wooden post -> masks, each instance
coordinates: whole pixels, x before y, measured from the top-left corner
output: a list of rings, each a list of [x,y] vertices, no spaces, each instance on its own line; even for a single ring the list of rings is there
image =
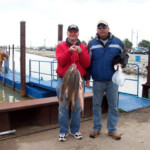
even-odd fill
[[[10,44],[8,47],[8,54],[10,57]],[[8,69],[9,67],[9,57],[8,59]]]
[[[13,84],[12,85],[14,91],[15,89],[15,68],[14,55],[14,45],[12,45],[12,64],[13,78]]]
[[[26,50],[25,35],[26,37],[25,32],[25,22],[23,21],[21,22],[20,23],[20,65],[21,69],[20,67],[21,79],[20,77],[21,81],[21,96],[24,96],[22,97],[26,96]]]
[[[146,84],[150,85],[150,47],[149,47],[148,60],[148,66],[146,67],[148,72],[147,75],[147,80]]]
[[[60,24],[58,26],[58,43],[61,43],[63,40],[63,26],[64,25]]]
[[[10,46],[9,44],[9,49],[8,54],[10,57]]]
[[[143,86],[142,97],[147,98],[148,98],[148,92],[150,88],[150,48],[149,46],[148,60],[148,66],[146,66],[147,72],[148,70],[147,77],[147,82],[146,83],[141,86]]]

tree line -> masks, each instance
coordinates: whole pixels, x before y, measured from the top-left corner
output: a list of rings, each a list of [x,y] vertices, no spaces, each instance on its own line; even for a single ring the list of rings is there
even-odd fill
[[[150,41],[146,40],[143,40],[138,43],[138,47],[140,47],[149,48],[150,46]],[[127,38],[122,41],[124,44],[126,49],[131,49],[133,47],[133,43],[128,39]],[[83,40],[82,43],[86,45],[87,45],[87,42]],[[91,37],[91,41],[93,38],[94,37]]]
[[[138,43],[138,47],[140,47],[149,48],[150,46],[150,41],[146,40],[143,40]],[[128,49],[132,48],[133,44],[133,43],[126,38],[127,39],[123,40],[123,42],[126,48],[128,48]]]

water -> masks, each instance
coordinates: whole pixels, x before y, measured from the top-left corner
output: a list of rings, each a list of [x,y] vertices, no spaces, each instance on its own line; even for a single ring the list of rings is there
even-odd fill
[[[23,100],[32,99],[29,97],[21,97],[20,93],[16,91],[13,91],[12,88],[11,88],[7,86],[4,86],[1,82],[0,87],[0,103],[7,102],[15,102]],[[29,59],[36,60],[48,61],[52,61],[53,59],[51,58],[43,57],[31,54],[26,54],[26,73],[29,74]],[[16,72],[20,72],[20,52],[15,51],[14,55],[15,65],[15,70]],[[46,68],[43,63],[42,65],[41,63],[41,66],[43,68],[42,71],[45,72],[48,70],[49,70],[50,66],[46,65]],[[9,64],[9,68],[12,69],[12,56],[10,52]],[[37,70],[38,66],[37,63],[33,63],[32,70]],[[37,74],[33,75],[33,76],[37,77]],[[43,77],[44,79],[47,77]],[[43,67],[42,66],[43,65]]]
[[[0,84],[0,103],[5,102],[14,102],[26,99],[31,99],[28,97],[24,98],[20,96],[20,93],[12,90],[12,89],[6,86],[3,86],[3,84]],[[119,91],[133,94],[137,94],[137,82],[133,81],[130,81],[126,80],[124,85],[123,87],[119,87]],[[36,55],[30,54],[26,54],[26,73],[29,74],[29,62],[30,58],[32,60],[51,61],[55,59],[52,58],[44,57]],[[15,51],[14,57],[15,63],[15,71],[20,72],[20,52]],[[49,63],[45,63],[45,62],[40,64],[41,72],[48,73],[50,72],[50,67],[51,67]],[[142,96],[142,84],[145,84],[146,82],[146,78],[140,76],[139,79],[139,95],[137,96]],[[39,67],[37,66],[39,66],[38,62],[33,62],[31,68],[32,71],[37,71]],[[125,75],[124,74],[125,78],[135,79],[138,77],[135,75]],[[10,53],[9,68],[12,69],[12,58]],[[45,80],[50,80],[49,76],[44,75],[40,76]],[[31,76],[38,77],[38,74],[36,74],[32,73]]]
[[[125,82],[124,86],[120,87],[122,86],[119,87],[119,91],[122,92],[133,94],[135,94],[136,96],[137,92],[137,82],[135,81],[125,80]],[[145,84],[147,80],[146,77],[139,76],[139,91],[138,96],[142,97],[142,92],[143,88],[142,84]],[[132,79],[138,80],[137,79],[137,75],[128,75],[124,74],[125,78]]]
[[[13,91],[12,88],[11,88],[7,86],[2,85],[4,84],[0,84],[0,103],[9,102],[17,102],[21,100],[32,99],[28,97],[21,97],[20,93],[16,91]]]
[[[30,59],[33,60],[47,61],[51,61],[55,59],[53,58],[44,57],[32,54],[28,54],[27,52],[26,57],[26,73],[28,76],[29,72],[29,61]],[[15,71],[20,72],[20,52],[15,51],[14,55],[15,65]],[[50,66],[44,63],[42,64],[41,62],[41,66],[40,69],[42,69],[41,72],[47,72],[45,71],[49,70],[49,68]],[[38,68],[38,62],[32,62],[33,65],[31,66],[32,68],[30,69],[34,70],[37,70]],[[12,69],[12,58],[10,53],[9,68]]]

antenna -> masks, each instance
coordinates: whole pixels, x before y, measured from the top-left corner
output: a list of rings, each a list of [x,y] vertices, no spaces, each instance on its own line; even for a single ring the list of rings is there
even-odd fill
[[[132,28],[131,35],[131,41],[133,44],[133,30]]]
[[[137,48],[138,46],[138,29],[137,32],[136,42]]]

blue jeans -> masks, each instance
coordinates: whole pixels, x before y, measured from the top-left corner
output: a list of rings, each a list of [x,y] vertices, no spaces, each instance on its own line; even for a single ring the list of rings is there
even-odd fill
[[[101,106],[104,94],[105,91],[106,93],[106,94],[108,105],[108,113],[107,128],[109,133],[116,132],[116,127],[118,120],[119,116],[118,105],[118,86],[111,81],[102,82],[98,81],[94,81],[93,84],[93,122],[94,124],[93,129],[99,131],[100,131],[102,127],[101,115],[102,109],[101,111]]]
[[[66,107],[68,103],[66,100],[66,96],[64,93],[64,97],[62,102],[59,101],[59,111],[58,116],[60,131],[60,133],[66,133],[67,135],[69,128],[69,109],[66,108]],[[79,131],[80,127],[80,121],[81,113],[81,109],[79,101],[79,99],[78,97],[75,103],[75,109],[73,110],[71,110],[71,121],[70,128],[72,134],[73,132],[73,134]],[[63,80],[62,78],[58,78],[58,83],[56,89],[58,99],[60,98],[61,92],[60,88],[62,84]]]

